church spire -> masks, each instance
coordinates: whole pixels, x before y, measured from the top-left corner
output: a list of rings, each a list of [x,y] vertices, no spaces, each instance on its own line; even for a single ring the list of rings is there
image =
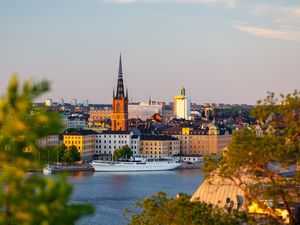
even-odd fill
[[[122,67],[122,62],[121,55],[120,53],[119,64],[118,80],[117,87],[116,99],[117,98],[121,98],[125,97],[124,92],[123,78]]]

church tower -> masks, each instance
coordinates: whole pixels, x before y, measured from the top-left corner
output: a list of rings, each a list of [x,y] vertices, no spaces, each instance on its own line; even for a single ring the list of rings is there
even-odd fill
[[[128,90],[126,90],[126,94],[125,96],[124,90],[123,77],[122,68],[122,64],[121,53],[120,55],[119,64],[118,81],[117,85],[117,89],[116,94],[114,90],[113,89],[113,94],[112,113],[111,120],[112,122],[111,127],[112,131],[127,131],[128,129]]]

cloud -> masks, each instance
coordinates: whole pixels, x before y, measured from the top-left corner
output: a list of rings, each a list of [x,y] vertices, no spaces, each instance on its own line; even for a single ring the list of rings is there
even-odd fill
[[[149,3],[170,3],[181,4],[185,3],[204,4],[221,4],[226,5],[226,6],[231,8],[235,6],[236,0],[104,0],[105,2],[118,3],[126,4],[127,3],[140,3],[144,2]]]
[[[294,15],[295,16],[300,17],[300,8],[286,8],[286,11]]]
[[[289,29],[273,29],[265,28],[250,26],[243,24],[233,24],[233,27],[238,30],[255,36],[272,39],[277,39],[291,41],[300,41],[300,31]]]

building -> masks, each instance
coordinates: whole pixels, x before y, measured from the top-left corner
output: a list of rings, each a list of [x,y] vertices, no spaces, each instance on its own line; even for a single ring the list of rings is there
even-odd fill
[[[180,142],[178,139],[171,136],[161,135],[142,135],[140,138],[140,153],[144,156],[154,158],[168,157],[179,154],[180,150]]]
[[[135,132],[132,131],[103,131],[102,133],[98,133],[96,136],[95,143],[95,154],[100,155],[113,155],[115,150],[117,149],[121,149],[122,147],[126,145],[131,148],[133,154],[139,154],[139,150],[140,136],[133,133]]]
[[[233,136],[227,131],[220,132],[220,129],[213,123],[208,126],[208,129],[201,129],[201,130],[188,127],[179,128],[167,129],[162,132],[163,134],[167,134],[178,139],[180,142],[180,155],[214,155],[219,156],[226,146],[227,147],[230,142]]]
[[[129,104],[128,107],[129,119],[140,119],[144,121],[148,119],[155,114],[159,114],[162,115],[162,105],[158,105],[158,104],[155,105],[142,102],[143,103],[135,104]]]
[[[78,102],[77,103],[77,99],[73,99],[70,101],[70,105],[75,106],[77,106]]]
[[[66,132],[63,135],[63,142],[68,148],[72,146],[75,146],[80,153],[81,159],[84,161],[88,161],[92,159],[95,152],[95,141],[97,133],[91,130],[74,130],[76,131]]]
[[[83,114],[71,114],[73,115],[68,115],[64,116],[63,121],[64,125],[65,123],[66,128],[70,128],[81,129],[86,128],[88,124],[88,116]]]
[[[107,130],[111,128],[111,112],[112,114],[111,108],[105,108],[101,109],[93,109],[89,111],[89,116],[88,127],[91,129],[99,131]]]
[[[111,109],[94,109],[89,111],[89,121],[92,122],[98,122],[102,121],[109,120],[111,119],[111,115],[112,113]]]
[[[183,86],[180,91],[180,95],[174,97],[174,116],[178,119],[182,119],[189,120],[190,118],[190,101],[189,97],[186,96],[185,88]]]
[[[60,141],[59,135],[50,135],[48,136],[47,136],[37,140],[37,145],[42,148],[52,147],[56,147],[61,144],[61,139]]]
[[[119,64],[119,68],[118,79],[116,95],[113,90],[113,94],[112,112],[111,119],[111,127],[112,131],[128,131],[128,91],[126,91],[126,97],[124,91],[123,77],[122,66],[122,61],[121,56],[120,54]]]
[[[82,106],[87,108],[88,106],[89,108],[89,103],[88,99],[86,99],[82,101]]]
[[[57,105],[59,105],[63,106],[65,103],[63,98],[58,98],[57,101]]]
[[[54,106],[53,105],[53,100],[51,99],[46,99],[45,102],[45,106],[50,107]]]

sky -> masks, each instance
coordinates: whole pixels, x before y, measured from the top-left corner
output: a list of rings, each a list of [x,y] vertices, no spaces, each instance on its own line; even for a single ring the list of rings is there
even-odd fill
[[[12,73],[18,73],[20,80],[33,79],[37,81],[45,79],[51,82],[51,91],[36,100],[43,101],[47,98],[64,98],[67,103],[75,97],[80,102],[86,98],[92,103],[111,103],[113,88],[117,83],[119,53],[122,53],[124,84],[128,87],[130,102],[148,101],[150,94],[153,100],[171,102],[182,86],[186,88],[187,95],[196,103],[214,102],[219,103],[255,104],[256,100],[266,97],[268,90],[277,93],[290,93],[299,88],[300,80],[300,1],[292,0],[134,0],[0,0],[0,95],[4,94]]]

